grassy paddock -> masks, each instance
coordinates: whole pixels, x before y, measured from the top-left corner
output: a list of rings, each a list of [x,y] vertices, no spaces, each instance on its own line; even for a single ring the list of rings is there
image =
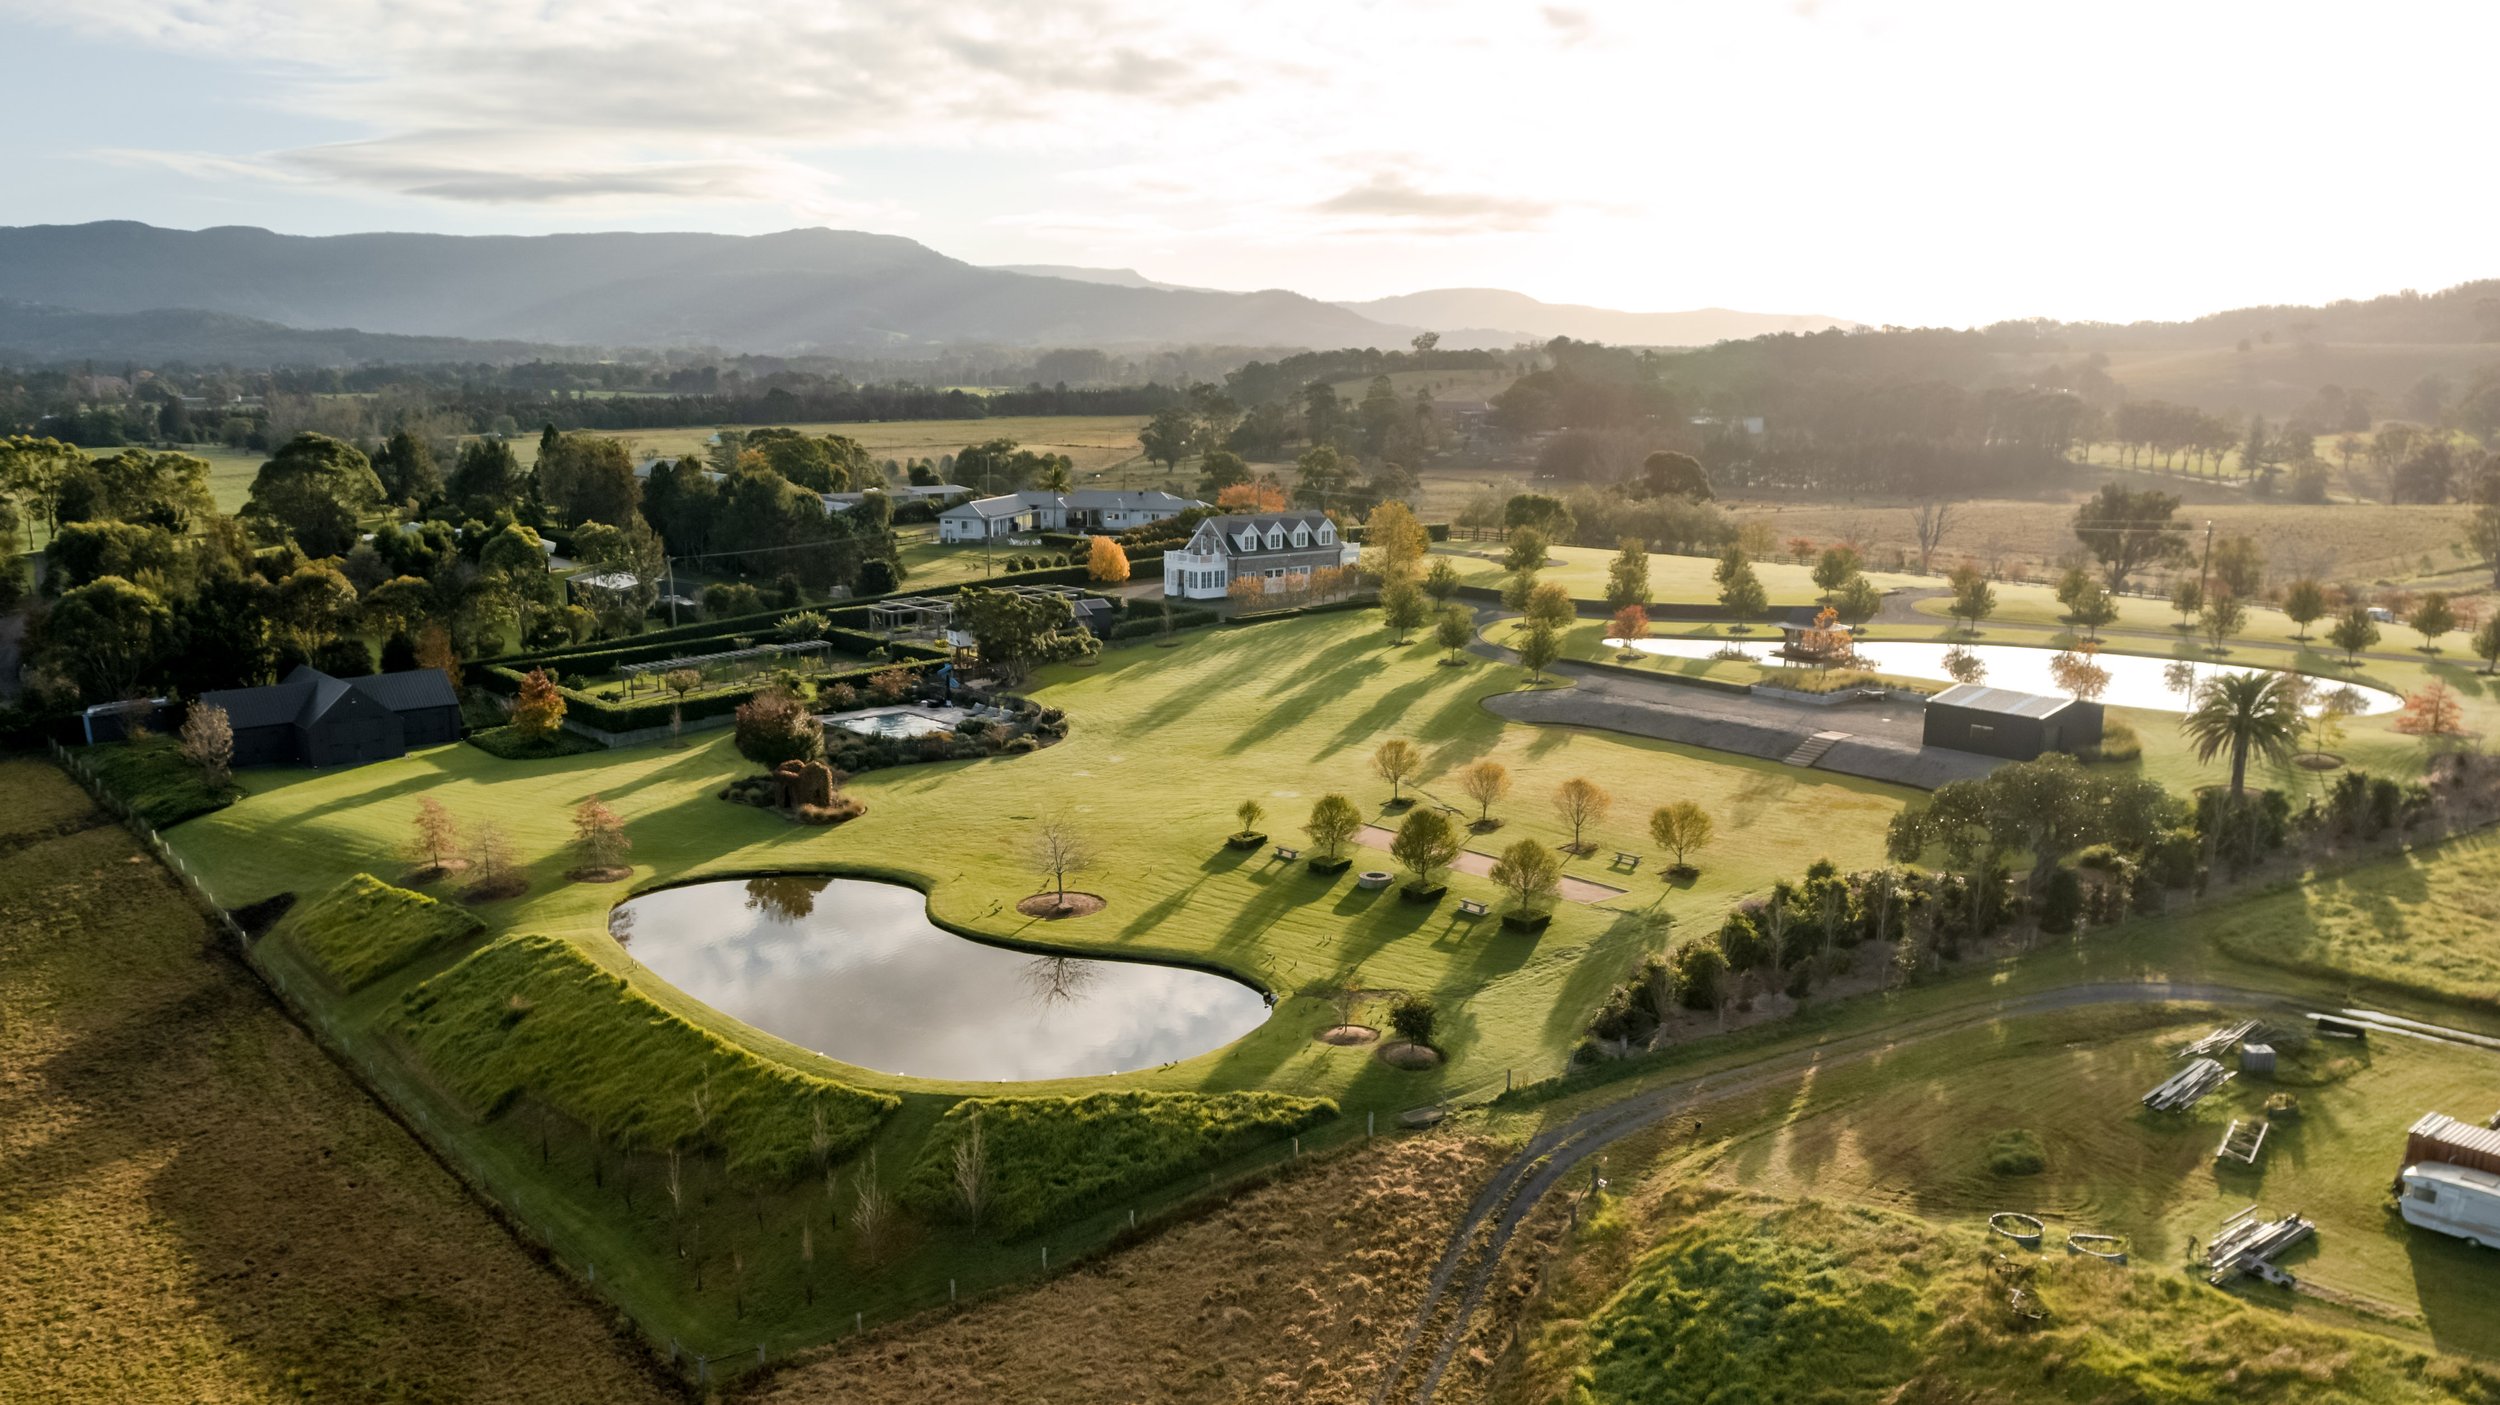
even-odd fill
[[[212,790],[195,767],[182,758],[178,742],[169,737],[155,737],[131,744],[112,744],[82,748],[78,754],[108,789],[154,828],[163,828],[224,808],[242,795],[240,787]]]
[[[678,1398],[649,1379],[642,1355],[529,1254],[289,1021],[227,955],[175,882],[57,768],[16,758],[0,767],[0,1068],[0,1161],[9,1190],[0,1208],[0,1398],[12,1401],[186,1401],[246,1405],[279,1400],[545,1402],[615,1405]]]
[[[1095,474],[1138,458],[1137,433],[1148,417],[1140,415],[1096,415],[833,423],[813,422],[784,426],[809,434],[843,434],[858,440],[874,459],[934,458],[958,453],[969,445],[1003,437],[1035,450],[1069,454],[1078,473]],[[600,431],[628,441],[638,453],[675,456],[703,453],[717,426]],[[538,446],[534,434],[514,438],[511,446],[525,465],[533,463]]]

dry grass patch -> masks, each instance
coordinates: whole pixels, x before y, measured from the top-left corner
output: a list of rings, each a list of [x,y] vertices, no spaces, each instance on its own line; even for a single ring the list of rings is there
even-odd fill
[[[933,1400],[1004,1402],[1365,1402],[1421,1300],[1422,1286],[1479,1180],[1500,1157],[1490,1144],[1435,1137],[1388,1140],[1248,1193],[1217,1211],[1025,1293],[830,1350],[783,1374],[756,1398],[781,1405],[839,1401],[846,1405],[916,1405]]]

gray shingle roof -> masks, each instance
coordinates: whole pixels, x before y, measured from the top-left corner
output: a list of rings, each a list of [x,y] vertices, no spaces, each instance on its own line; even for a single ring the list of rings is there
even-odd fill
[[[301,664],[278,684],[260,687],[210,691],[199,696],[200,704],[221,707],[228,715],[229,725],[237,729],[306,723],[323,716],[350,692],[364,695],[394,713],[458,705],[458,699],[446,676],[437,669],[422,669],[343,680]]]
[[[2027,693],[1966,682],[1947,689],[1930,699],[1930,705],[1949,705],[1977,711],[2044,719],[2074,704],[2073,699]]]

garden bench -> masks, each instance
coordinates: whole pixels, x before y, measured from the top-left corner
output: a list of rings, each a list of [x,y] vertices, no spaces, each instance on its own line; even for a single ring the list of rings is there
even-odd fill
[[[1617,851],[1613,859],[1614,866],[1623,867],[1629,870],[1637,870],[1642,860],[1642,855],[1621,851]]]
[[[1487,915],[1489,908],[1487,904],[1481,901],[1469,899],[1462,899],[1459,903],[1459,911],[1462,916],[1471,917],[1477,917]]]
[[[1297,860],[1300,856],[1300,849],[1279,845],[1275,849],[1275,854],[1278,859],[1289,862]]]

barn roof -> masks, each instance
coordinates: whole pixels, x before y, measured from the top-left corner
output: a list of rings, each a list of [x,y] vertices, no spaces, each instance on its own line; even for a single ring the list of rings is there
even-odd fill
[[[233,729],[293,725],[318,720],[350,692],[366,696],[390,711],[400,712],[459,705],[448,678],[438,669],[420,669],[343,680],[301,664],[277,685],[212,691],[201,694],[199,703],[223,708]]]

